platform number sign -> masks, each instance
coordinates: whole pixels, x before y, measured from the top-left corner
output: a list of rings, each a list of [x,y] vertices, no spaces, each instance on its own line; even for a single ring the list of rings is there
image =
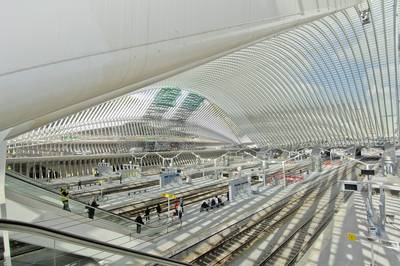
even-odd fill
[[[351,241],[356,241],[357,239],[357,238],[356,234],[350,232],[348,233],[347,234],[347,239]]]

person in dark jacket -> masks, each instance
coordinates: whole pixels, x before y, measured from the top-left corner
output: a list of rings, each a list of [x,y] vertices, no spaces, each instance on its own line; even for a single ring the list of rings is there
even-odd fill
[[[82,189],[82,183],[80,179],[78,181],[78,190]]]
[[[182,210],[182,213],[184,213],[184,204],[183,197],[181,197],[180,200],[180,206]]]
[[[219,206],[223,206],[225,204],[223,203],[221,198],[217,196],[218,204]]]
[[[135,220],[135,221],[137,224],[137,233],[140,234],[141,232],[141,225],[145,224],[144,223],[140,214],[141,213],[139,213]]]
[[[144,214],[145,220],[146,221],[150,221],[150,210],[148,206],[145,211],[145,216]]]
[[[210,205],[212,210],[215,206],[216,204],[216,203],[214,198],[211,199],[211,204]]]
[[[178,209],[178,216],[180,224],[180,227],[182,227],[182,219],[183,211],[181,206],[179,206]]]
[[[160,215],[162,211],[160,204],[158,203],[156,207],[157,214],[160,221]]]
[[[90,205],[86,207],[88,210],[88,218],[93,219],[94,217],[95,212],[95,208],[96,208],[100,205],[98,204],[97,203],[95,199],[93,199]]]
[[[204,210],[208,211],[209,207],[209,206],[206,201],[203,201],[201,205],[200,212]]]

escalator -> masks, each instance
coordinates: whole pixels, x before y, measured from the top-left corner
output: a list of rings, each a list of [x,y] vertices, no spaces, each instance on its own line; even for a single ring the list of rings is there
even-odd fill
[[[96,207],[94,219],[89,219],[87,213],[88,207],[85,203],[75,200],[69,199],[69,206],[72,212],[63,211],[59,193],[44,184],[38,183],[13,171],[7,171],[6,176],[5,188],[6,192],[8,217],[18,220],[28,221],[34,224],[41,225],[45,224],[49,226],[51,225],[59,229],[63,230],[63,225],[70,230],[74,226],[87,225],[87,226],[103,228],[131,238],[140,239],[147,241],[164,233],[168,228],[168,224],[159,226],[142,225],[142,231],[140,235],[136,233],[136,229],[137,223],[133,220]]]
[[[11,257],[2,262],[6,265],[31,265],[101,265],[169,265],[173,266],[188,265],[183,263],[151,254],[149,254],[127,248],[88,238],[78,235],[20,221],[0,219],[0,231],[7,232],[11,241],[18,239],[20,235],[24,235],[28,239],[34,240],[39,248],[24,254],[13,255],[13,251],[11,246]]]

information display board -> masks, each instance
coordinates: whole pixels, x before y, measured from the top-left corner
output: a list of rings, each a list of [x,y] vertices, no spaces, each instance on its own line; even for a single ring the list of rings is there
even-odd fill
[[[243,177],[241,178],[235,179],[229,182],[228,186],[229,188],[229,200],[231,201],[235,200],[236,197],[241,196],[250,196],[251,194],[251,185],[247,177]]]
[[[163,168],[160,174],[160,188],[162,188],[166,185],[173,183],[181,185],[182,184],[182,180],[181,175],[182,174],[180,169],[174,168]]]
[[[97,166],[97,170],[100,175],[108,175],[112,173],[113,171],[113,169],[109,163],[103,162],[99,162]]]

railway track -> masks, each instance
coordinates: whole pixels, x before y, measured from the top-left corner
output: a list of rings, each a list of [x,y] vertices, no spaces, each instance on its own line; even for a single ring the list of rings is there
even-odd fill
[[[192,190],[179,193],[175,193],[178,198],[183,197],[185,201],[185,206],[192,204],[198,203],[204,200],[211,198],[215,196],[225,195],[228,190],[228,185],[229,179],[226,182],[216,185],[215,184]],[[167,200],[163,198],[154,198],[148,200],[109,210],[116,214],[122,215],[128,217],[134,217],[138,214],[144,212],[147,207],[151,208],[155,208],[157,204],[160,204],[163,210],[166,211],[167,207]],[[308,167],[308,165],[304,166],[296,166],[286,172],[289,174],[300,169]],[[252,181],[253,185],[263,181]],[[279,171],[276,171],[270,174],[275,174]]]
[[[331,175],[328,179],[320,182],[316,185],[304,190],[300,193],[296,194],[282,204],[277,206],[255,221],[250,219],[241,229],[233,231],[233,233],[225,237],[211,248],[206,251],[195,256],[189,256],[191,259],[187,261],[195,265],[223,265],[228,264],[259,241],[263,239],[274,239],[284,224],[288,225],[293,218],[308,212],[316,201],[323,202],[330,202],[336,199],[337,193],[330,195],[326,193],[335,187],[334,185],[338,180],[337,175]],[[266,250],[263,258],[269,254],[286,254],[284,248],[280,251],[272,249]],[[347,176],[351,169],[342,169],[342,177]],[[274,256],[260,262],[260,264],[268,264]],[[310,219],[316,215],[317,210],[313,210],[315,211],[308,215]]]
[[[101,189],[100,188],[96,190],[90,191],[75,191],[71,194],[74,198],[79,199],[86,201],[90,199],[91,197],[96,196],[101,194],[104,195],[109,195],[115,193],[123,192],[127,191],[144,189],[145,188],[159,185],[159,180],[150,180],[152,181],[147,181],[131,183],[126,183],[118,186]],[[203,172],[198,172],[190,174],[190,178],[194,179],[202,177],[203,175]],[[252,165],[248,166],[243,166],[243,170],[254,168],[258,167],[258,165]],[[204,171],[204,175],[209,175],[215,172],[213,169]],[[96,186],[95,181],[93,181],[94,186]],[[58,187],[61,185],[56,185]]]
[[[257,264],[260,265],[294,265],[311,245],[313,241],[331,220],[337,209],[351,194],[351,192],[339,192],[342,197],[338,196],[331,200],[321,208],[317,212],[315,215],[303,221],[293,233],[282,243],[273,250],[270,250],[268,254]]]

